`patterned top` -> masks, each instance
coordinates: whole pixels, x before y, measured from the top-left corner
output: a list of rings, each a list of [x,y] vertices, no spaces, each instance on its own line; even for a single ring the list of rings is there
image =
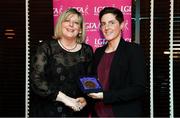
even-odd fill
[[[93,56],[93,52],[92,48],[88,45],[83,43],[81,48],[79,51],[73,52],[69,52],[65,50],[59,45],[57,40],[50,40],[42,43],[38,48],[36,53],[31,62],[31,76],[30,74],[31,82],[31,87],[34,93],[39,96],[43,98],[47,99],[53,102],[55,100],[58,93],[60,91],[71,97],[75,97],[73,98],[79,97],[83,95],[79,88],[78,84],[76,84],[80,76],[90,75],[92,63]]]

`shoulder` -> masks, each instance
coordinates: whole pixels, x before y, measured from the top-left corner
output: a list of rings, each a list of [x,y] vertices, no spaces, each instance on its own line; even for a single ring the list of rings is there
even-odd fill
[[[127,49],[127,53],[131,58],[135,57],[133,58],[141,58],[144,54],[143,47],[142,49],[141,45],[133,42],[126,42],[126,47],[127,45],[126,51]]]
[[[91,48],[92,50],[92,46],[88,44],[84,43],[81,44],[86,48]]]
[[[95,50],[95,53],[104,52],[104,51],[107,46],[108,45],[103,45],[105,46],[100,47]]]
[[[37,46],[41,47],[45,46],[52,45],[58,41],[54,39],[50,39],[48,40],[44,40],[38,43],[40,44]]]
[[[52,52],[51,51],[54,46],[55,44],[56,46],[57,40],[53,39],[48,39],[50,40],[45,40],[41,42],[38,44],[38,48],[37,51],[40,51],[48,54]]]
[[[87,59],[92,60],[94,55],[93,50],[93,48],[88,44],[82,43],[82,48],[80,52],[82,52],[80,53],[87,57]]]
[[[88,45],[90,44],[82,43],[82,48],[86,51],[94,52],[93,51],[93,50],[92,46]]]
[[[127,49],[128,50],[133,52],[137,50],[142,50],[142,49],[141,45],[133,42],[130,42],[124,41],[124,44]]]
[[[131,51],[135,51],[133,50],[138,51],[143,51],[143,49],[140,44],[134,43],[130,43],[130,47]]]

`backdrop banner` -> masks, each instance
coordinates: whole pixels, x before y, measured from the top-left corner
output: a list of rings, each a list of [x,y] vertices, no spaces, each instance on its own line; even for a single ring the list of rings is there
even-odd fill
[[[53,7],[54,21],[54,25],[56,24],[58,16],[65,10],[69,8],[74,8],[81,12],[83,15],[85,20],[86,32],[86,43],[91,45],[92,46],[94,50],[98,47],[99,47],[106,43],[106,42],[103,37],[99,28],[100,25],[98,17],[99,12],[105,7],[108,6],[114,7],[118,8],[123,12],[125,21],[125,26],[123,30],[123,38],[127,41],[131,41],[131,14],[132,0],[53,0]]]

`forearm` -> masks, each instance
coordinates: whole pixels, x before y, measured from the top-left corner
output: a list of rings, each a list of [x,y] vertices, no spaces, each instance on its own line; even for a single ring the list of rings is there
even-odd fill
[[[57,95],[59,91],[58,91],[53,83],[49,83],[43,79],[39,77],[36,78],[32,76],[31,79],[31,83],[30,81],[31,85],[31,89],[36,95],[41,97],[44,98],[54,101],[55,100]]]
[[[81,97],[74,99],[76,98],[72,98],[66,95],[60,91],[59,92],[57,96],[56,101],[62,102],[63,103],[68,107],[74,110],[75,111],[79,111],[84,108],[84,105],[85,107],[87,103],[86,102],[85,98]]]

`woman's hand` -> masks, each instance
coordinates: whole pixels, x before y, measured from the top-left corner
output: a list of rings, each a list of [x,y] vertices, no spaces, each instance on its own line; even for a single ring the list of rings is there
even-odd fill
[[[79,111],[83,108],[80,107],[82,107],[79,101],[83,101],[83,98],[82,100],[80,99],[75,99],[70,97],[59,91],[58,95],[57,96],[56,101],[59,101],[63,103],[67,106],[75,111]]]
[[[80,106],[79,105],[80,109],[80,110],[84,108],[87,104],[87,103],[84,97],[78,97],[80,98],[76,98],[76,99]]]
[[[100,92],[96,93],[89,93],[88,96],[94,99],[103,99],[103,92]]]

